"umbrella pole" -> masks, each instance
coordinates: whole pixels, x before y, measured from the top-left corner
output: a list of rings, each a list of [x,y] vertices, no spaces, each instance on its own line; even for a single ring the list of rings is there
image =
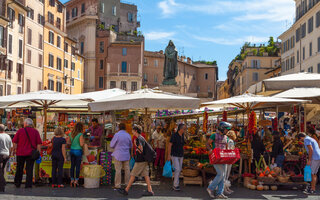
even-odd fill
[[[307,127],[306,128],[307,122],[306,115],[307,117],[306,112],[306,104],[303,104],[304,110],[304,131],[306,134],[306,129]]]
[[[44,142],[47,138],[47,111],[48,107],[47,102],[46,100],[45,103],[43,107],[44,111]]]
[[[276,131],[280,130],[279,129],[279,107],[277,104],[276,108],[276,112],[277,126],[277,130]]]

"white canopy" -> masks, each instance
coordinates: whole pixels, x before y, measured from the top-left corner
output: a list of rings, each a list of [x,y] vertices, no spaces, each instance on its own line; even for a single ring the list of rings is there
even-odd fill
[[[24,94],[12,95],[0,97],[0,106],[3,107],[30,107],[28,106],[37,107],[44,107],[42,106],[46,105],[49,107],[66,107],[83,106],[87,106],[88,102],[89,102],[93,100],[89,98],[85,99],[78,97],[75,95],[70,95],[52,91],[50,90],[44,90],[36,92],[32,92]]]
[[[156,109],[169,109],[173,108],[180,109],[194,109],[198,108],[200,103],[200,99],[167,93],[157,90],[147,89],[143,89],[134,92],[125,94],[102,100],[97,101],[93,103],[89,103],[89,108],[90,106],[91,111],[101,111],[114,110],[135,109],[153,108]]]
[[[298,73],[280,76],[264,80],[263,81],[266,90],[286,90],[291,89],[297,87],[316,87],[320,85],[320,74],[310,73],[302,72],[304,73]]]
[[[204,107],[212,105],[221,106],[225,106],[223,107],[229,106],[233,106],[245,109],[253,109],[263,104],[271,104],[269,103],[278,104],[299,103],[308,102],[305,100],[289,99],[273,97],[269,97],[265,96],[250,94],[251,93],[247,93],[245,94],[225,99],[204,103],[201,105]]]
[[[295,88],[288,90],[278,94],[273,97],[288,98],[304,99],[308,99],[313,101],[313,103],[319,103],[320,101],[320,88]]]
[[[73,95],[76,97],[78,97],[84,99],[90,99],[90,98],[94,100],[95,101],[103,100],[104,99],[113,97],[121,95],[126,94],[126,91],[116,88],[112,89],[110,89],[101,91],[97,91],[93,92],[84,93],[77,95]]]

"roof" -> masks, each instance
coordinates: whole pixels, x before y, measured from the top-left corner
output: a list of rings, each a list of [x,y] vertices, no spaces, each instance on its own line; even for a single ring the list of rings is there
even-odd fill
[[[281,68],[281,66],[279,66],[278,67],[271,69],[273,70],[271,70],[264,73],[267,74],[277,70]]]
[[[128,41],[115,41],[114,43],[113,41],[111,45],[115,44],[119,44],[132,45],[141,45],[141,42],[139,41],[132,41],[134,42]]]
[[[144,56],[148,56],[152,57],[150,56],[157,57],[165,57],[165,55],[164,54],[160,52],[148,51],[144,51]]]
[[[211,65],[200,63],[193,63],[193,65],[199,68],[217,68],[217,65]]]

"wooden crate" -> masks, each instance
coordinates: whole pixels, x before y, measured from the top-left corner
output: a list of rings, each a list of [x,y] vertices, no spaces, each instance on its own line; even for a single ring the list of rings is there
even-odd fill
[[[183,180],[184,186],[189,185],[200,185],[202,188],[203,184],[203,181],[201,176],[196,176],[198,177],[183,177]]]

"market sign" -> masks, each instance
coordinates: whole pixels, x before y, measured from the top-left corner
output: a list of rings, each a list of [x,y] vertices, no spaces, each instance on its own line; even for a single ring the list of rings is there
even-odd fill
[[[259,125],[264,127],[269,126],[273,125],[272,124],[272,122],[268,120],[260,120],[258,123]]]

